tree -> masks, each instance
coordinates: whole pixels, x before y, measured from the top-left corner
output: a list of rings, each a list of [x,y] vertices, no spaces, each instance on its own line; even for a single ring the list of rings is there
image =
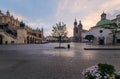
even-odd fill
[[[92,35],[86,35],[85,38],[87,40],[90,42],[92,40],[94,40],[94,36]]]
[[[120,33],[120,29],[119,31],[118,26],[117,24],[113,22],[114,23],[108,24],[107,24],[102,28],[111,29],[111,33],[113,38],[112,44],[115,45],[116,38],[116,34],[119,33]]]
[[[62,23],[64,22],[58,22],[60,23],[55,23],[57,24],[53,26],[52,35],[54,37],[58,39],[59,43],[59,47],[61,47],[61,38],[63,38],[67,36],[67,31],[66,24]]]

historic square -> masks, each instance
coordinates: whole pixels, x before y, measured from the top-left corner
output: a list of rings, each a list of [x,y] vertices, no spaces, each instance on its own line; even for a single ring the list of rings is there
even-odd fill
[[[114,65],[116,69],[116,73],[120,74],[120,63],[119,65],[120,55],[119,50],[86,50],[82,49],[87,45],[80,43],[71,43],[71,49],[54,49],[54,47],[58,44],[56,43],[51,43],[47,44],[43,44],[33,45],[35,44],[29,45],[11,45],[5,46],[7,45],[0,46],[0,78],[3,79],[84,79],[83,74],[82,76],[82,71],[87,68],[91,66],[95,65],[99,63],[106,63]],[[66,46],[68,44],[63,44],[63,46]]]
[[[0,79],[120,79],[120,5],[120,1],[118,0],[60,0],[1,0],[0,3]]]

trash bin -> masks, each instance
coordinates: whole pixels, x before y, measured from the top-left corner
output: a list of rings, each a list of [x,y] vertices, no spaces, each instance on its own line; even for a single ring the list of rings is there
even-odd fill
[[[67,45],[68,49],[70,49],[70,44]]]

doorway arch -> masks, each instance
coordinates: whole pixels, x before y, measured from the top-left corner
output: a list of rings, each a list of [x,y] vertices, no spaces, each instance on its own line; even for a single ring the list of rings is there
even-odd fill
[[[4,36],[0,35],[0,44],[3,44],[3,37]]]

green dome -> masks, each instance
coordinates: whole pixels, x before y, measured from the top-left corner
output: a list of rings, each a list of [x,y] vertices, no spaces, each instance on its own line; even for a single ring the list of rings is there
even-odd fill
[[[108,24],[111,24],[112,23],[111,20],[104,19],[104,20],[99,21],[96,25],[96,26],[100,26]]]

